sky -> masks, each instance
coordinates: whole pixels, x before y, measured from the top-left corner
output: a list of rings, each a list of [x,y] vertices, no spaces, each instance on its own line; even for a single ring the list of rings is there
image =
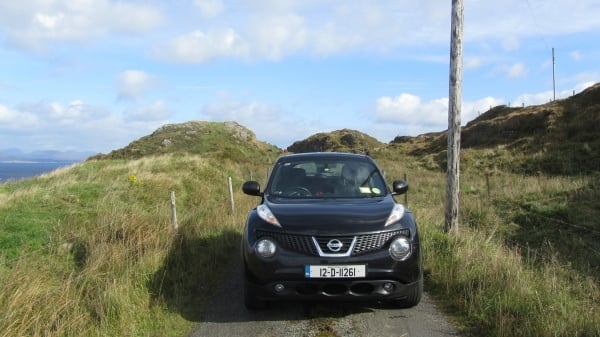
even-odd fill
[[[317,133],[345,129],[361,131],[386,143],[398,136],[411,136],[448,129],[450,24],[451,0],[163,0],[0,0],[0,148],[17,148],[27,152],[40,150],[110,152],[153,132],[162,125],[192,121],[235,121],[253,131],[258,139],[283,148]],[[524,106],[541,104],[577,93],[600,80],[600,0],[464,0],[463,72],[461,121],[463,125],[495,105]]]

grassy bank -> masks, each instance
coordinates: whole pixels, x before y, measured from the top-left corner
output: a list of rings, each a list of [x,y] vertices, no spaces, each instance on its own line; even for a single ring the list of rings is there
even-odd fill
[[[600,226],[597,221],[599,180],[597,176],[561,177],[533,176],[528,177],[500,172],[465,172],[461,178],[461,227],[458,235],[443,234],[445,195],[445,176],[416,168],[408,168],[411,187],[409,203],[420,223],[425,248],[426,290],[433,292],[449,312],[456,315],[465,332],[477,336],[600,336]],[[392,175],[400,176],[400,170],[407,168],[386,162]]]
[[[181,336],[186,334],[191,320],[199,318],[203,303],[218,285],[226,270],[232,253],[237,249],[244,211],[230,213],[227,192],[227,177],[231,176],[235,185],[240,186],[242,168],[230,163],[225,167],[213,160],[189,156],[182,157],[162,156],[130,161],[113,160],[83,163],[40,178],[0,185],[1,241],[2,247],[0,273],[0,336]],[[171,225],[169,191],[176,191],[179,230],[175,233]],[[249,209],[251,201],[235,192],[238,209]]]
[[[263,182],[267,166],[255,168],[233,162],[193,156],[165,156],[124,161],[116,159],[86,162],[36,179],[0,185],[0,336],[185,336],[192,322],[200,320],[204,303],[216,290],[239,243],[240,233],[247,210],[258,201],[254,198],[242,195],[239,187],[252,171],[255,179]],[[442,232],[445,197],[445,175],[394,159],[394,154],[378,159],[389,180],[407,174],[411,187],[407,200],[421,227],[426,259],[426,289],[435,295],[466,331],[478,336],[600,336],[600,310],[598,224],[598,176],[565,177],[521,176],[500,172],[471,172],[467,169],[461,178],[461,226],[459,235],[449,236]],[[176,192],[179,230],[174,233],[170,223],[169,191]],[[230,213],[226,182],[230,175],[233,180],[237,211]]]

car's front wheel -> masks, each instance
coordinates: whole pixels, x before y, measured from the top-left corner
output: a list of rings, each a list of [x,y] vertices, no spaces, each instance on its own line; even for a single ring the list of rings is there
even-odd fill
[[[397,306],[401,308],[408,308],[416,306],[420,301],[422,296],[423,290],[423,278],[422,278],[409,290],[407,298],[397,303]]]
[[[410,308],[418,305],[421,300],[423,291],[423,275],[421,275],[420,280],[409,288],[408,292],[407,297],[400,300],[394,300],[394,305],[399,308]]]

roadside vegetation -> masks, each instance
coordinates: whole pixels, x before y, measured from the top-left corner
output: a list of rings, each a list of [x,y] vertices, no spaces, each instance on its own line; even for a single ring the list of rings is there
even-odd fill
[[[245,214],[255,201],[241,196],[238,188],[234,193],[236,211],[232,213],[229,204],[227,180],[230,176],[235,186],[241,186],[242,174],[248,175],[248,166],[189,155],[180,157],[165,155],[129,161],[120,160],[88,161],[38,178],[0,185],[0,243],[2,247],[0,261],[0,336],[184,336],[190,328],[190,321],[199,319],[205,300],[212,295],[229,269],[229,264],[238,247]],[[175,231],[171,225],[170,191],[175,191],[179,229]]]
[[[241,194],[240,184],[251,177],[262,183],[277,152],[235,124],[186,123],[183,128],[165,127],[123,149],[37,178],[0,184],[0,336],[185,336],[194,322],[201,321],[205,304],[216,291],[236,258],[246,213],[258,200]],[[600,205],[598,139],[596,111],[588,107],[583,110],[590,116],[586,123],[576,119],[585,129],[583,143],[570,143],[561,137],[555,140],[563,151],[555,151],[546,133],[540,133],[544,138],[531,138],[530,125],[522,138],[511,138],[514,143],[475,144],[463,150],[461,162],[461,205],[459,234],[453,236],[443,232],[445,197],[444,152],[436,147],[441,135],[427,135],[367,149],[384,170],[388,181],[406,176],[410,185],[407,202],[419,222],[425,255],[426,291],[430,292],[467,335],[508,337],[521,336],[600,336]],[[340,149],[358,143],[361,151],[370,146],[368,137],[354,137],[349,129],[339,136],[333,132],[319,150]],[[176,194],[178,229],[172,228],[169,192]],[[231,176],[236,210],[230,210],[227,182]],[[578,153],[578,165],[569,165],[574,153]],[[572,124],[563,136],[573,138]],[[567,103],[580,104],[587,95]],[[519,115],[539,112],[518,110]],[[471,133],[484,132],[471,126]],[[494,109],[492,117],[504,114]],[[295,144],[310,150],[310,144]],[[537,141],[543,148],[532,147]],[[481,139],[493,138],[483,133]],[[491,118],[481,115],[482,122]]]
[[[461,208],[459,233],[455,235],[444,234],[445,174],[385,162],[392,177],[400,177],[407,172],[410,188],[408,203],[419,221],[425,254],[426,290],[433,294],[464,332],[474,336],[600,336],[600,226],[598,222],[600,176],[596,175],[571,177],[531,176],[502,172],[466,172],[461,177]]]

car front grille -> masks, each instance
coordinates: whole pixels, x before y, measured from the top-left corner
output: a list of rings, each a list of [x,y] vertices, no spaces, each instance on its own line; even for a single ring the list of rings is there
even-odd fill
[[[258,238],[266,236],[272,237],[285,249],[308,255],[317,256],[342,256],[347,255],[354,256],[367,253],[378,250],[385,246],[390,239],[397,236],[410,236],[410,232],[407,228],[401,230],[352,236],[314,236],[272,232],[259,230],[255,231]],[[339,240],[342,244],[342,249],[337,252],[333,252],[326,245],[332,240]],[[348,254],[348,248],[352,248],[351,254]]]
[[[399,235],[404,236],[409,236],[409,230],[407,229],[402,230],[387,232],[373,234],[359,235],[355,244],[352,255],[357,255],[362,254],[381,249],[390,239],[394,237]]]
[[[257,238],[267,236],[271,237],[277,241],[281,245],[286,249],[294,251],[305,254],[318,256],[318,253],[312,241],[312,237],[305,235],[297,235],[293,234],[279,233],[263,231],[256,231]]]

